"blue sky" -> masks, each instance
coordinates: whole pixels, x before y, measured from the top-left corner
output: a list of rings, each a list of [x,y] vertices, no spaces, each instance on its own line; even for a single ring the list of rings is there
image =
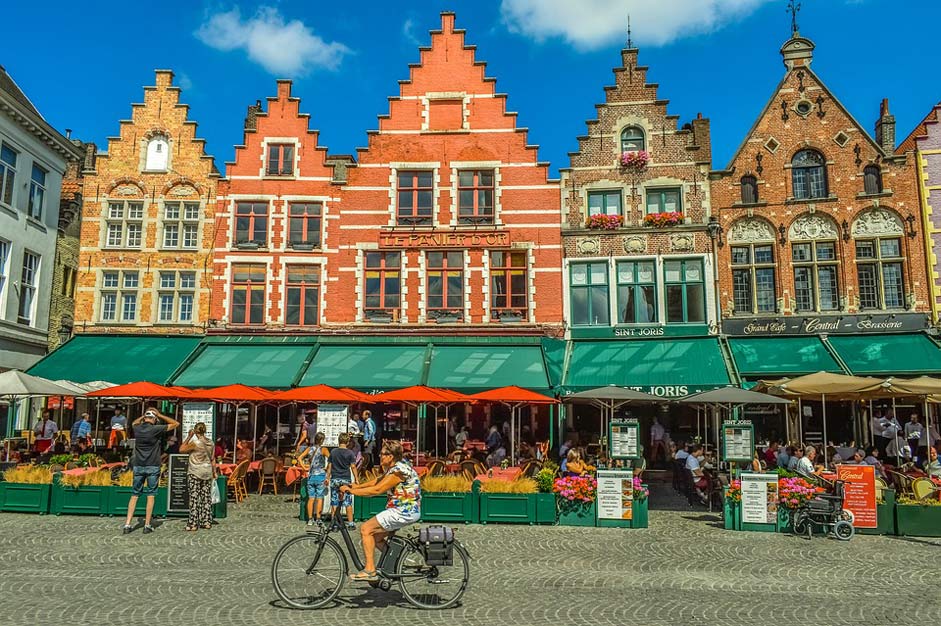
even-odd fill
[[[377,128],[377,115],[388,112],[387,97],[398,93],[398,80],[408,78],[408,64],[419,61],[418,46],[429,44],[428,30],[439,27],[441,10],[456,10],[458,28],[464,28],[501,92],[509,94],[509,107],[530,130],[530,143],[540,145],[540,159],[551,162],[553,173],[568,164],[568,156],[609,83],[625,39],[624,22],[630,12],[641,63],[650,66],[649,80],[660,84],[660,97],[671,100],[670,111],[684,122],[701,112],[712,120],[714,167],[724,167],[783,74],[779,48],[791,33],[785,0],[457,0],[446,2],[392,0],[337,4],[307,0],[115,2],[74,3],[55,0],[42,5],[43,19],[36,21],[35,5],[16,1],[5,7],[5,43],[0,60],[51,123],[101,147],[118,129],[118,121],[130,117],[130,103],[142,101],[142,86],[153,84],[153,68],[173,68],[191,114],[220,169],[242,139],[241,128],[247,105],[274,94],[276,77],[294,78],[294,90],[331,153],[349,153],[366,143],[366,130]],[[889,97],[901,140],[941,97],[941,88],[933,78],[941,56],[928,35],[918,36],[920,23],[936,18],[937,0],[804,0],[799,19],[801,34],[817,43],[814,69],[870,133],[882,98]]]

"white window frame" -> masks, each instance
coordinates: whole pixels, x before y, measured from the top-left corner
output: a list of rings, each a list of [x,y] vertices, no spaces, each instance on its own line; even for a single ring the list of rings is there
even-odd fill
[[[202,203],[198,202],[184,201],[164,201],[162,211],[163,216],[160,243],[160,248],[170,250],[198,250],[200,239],[200,216],[202,212]],[[176,242],[173,246],[167,243],[167,227],[174,227],[176,231]],[[193,245],[186,245],[188,230],[193,233]],[[187,210],[195,207],[195,217],[188,217]],[[176,217],[171,217],[169,211],[172,208],[177,210]]]
[[[138,322],[140,307],[141,276],[139,270],[102,270],[100,278],[101,287],[98,294],[98,313],[97,318],[100,324],[132,324]],[[125,319],[124,312],[125,296],[135,296],[135,307],[133,319]],[[104,302],[106,296],[113,296],[115,301],[114,306],[114,319],[104,319]],[[106,277],[113,275],[116,279],[114,285],[105,285]],[[132,275],[135,279],[133,286],[128,286],[128,280]]]
[[[117,200],[109,199],[105,205],[104,233],[103,248],[108,249],[126,249],[139,250],[144,247],[144,220],[146,213],[146,205],[142,199]],[[139,242],[135,245],[131,245],[131,225],[139,229]],[[120,244],[111,243],[111,233],[114,226],[119,228]],[[140,208],[140,217],[131,217],[131,207]],[[121,211],[120,216],[114,217],[113,210],[120,205]]]
[[[5,161],[0,161],[0,204],[11,208],[15,208],[16,198],[16,181],[17,163],[11,164]],[[17,161],[21,153],[7,142],[0,142],[0,151],[4,147],[13,152],[15,161]],[[3,198],[6,194],[7,186],[9,180],[10,202],[4,202]]]
[[[0,315],[5,309],[7,284],[9,283],[9,261],[12,245],[10,241],[4,239],[0,239]]]
[[[27,212],[28,216],[42,222],[45,205],[46,179],[49,174],[48,170],[35,162],[32,165],[30,179],[30,191],[29,191]],[[42,174],[42,181],[37,181],[35,177],[37,170]],[[37,206],[33,205],[35,201],[39,205]],[[38,203],[36,200],[38,194]]]
[[[19,298],[17,308],[17,322],[32,327],[35,325],[36,319],[37,301],[36,294],[38,286],[41,268],[41,255],[29,250],[24,250],[23,255],[21,273],[21,277],[19,287]],[[24,296],[28,290],[30,299],[28,305],[28,311],[26,311],[26,316],[22,316],[23,309],[22,305]],[[27,261],[31,258],[35,259],[35,263],[32,268],[27,267]],[[27,280],[27,271],[31,272]]]
[[[156,284],[155,310],[154,318],[158,324],[193,324],[195,320],[196,306],[197,277],[195,271],[183,270],[168,270],[159,272]],[[191,309],[189,319],[184,320],[181,316],[181,309],[184,296],[189,296]],[[169,319],[163,319],[163,301],[165,297],[169,297],[171,303]],[[190,286],[183,286],[183,276],[192,276],[192,282]],[[173,281],[172,285],[165,286],[164,277],[172,277]]]

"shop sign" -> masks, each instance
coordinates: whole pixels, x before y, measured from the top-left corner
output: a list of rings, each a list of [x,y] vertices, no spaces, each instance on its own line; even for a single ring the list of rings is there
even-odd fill
[[[168,467],[168,501],[167,512],[184,514],[188,513],[188,483],[187,479],[189,456],[188,454],[174,454],[169,456]]]
[[[877,333],[910,332],[924,330],[930,325],[927,314],[899,313],[892,314],[840,315],[738,319],[724,319],[722,325],[723,331],[730,335],[757,336],[775,336],[798,335]]]
[[[743,523],[766,524],[775,524],[777,520],[777,512],[779,499],[778,492],[778,474],[741,473],[740,477],[742,500],[741,514]]]
[[[875,468],[870,465],[861,465],[843,464],[837,466],[837,479],[844,482],[845,495],[844,508],[850,510],[854,516],[853,526],[857,528],[874,528],[878,527],[875,481]]]
[[[214,441],[215,404],[210,402],[201,403],[183,403],[181,423],[184,436],[188,434],[194,427],[196,423],[203,422],[206,426],[206,437],[212,441]]]
[[[330,447],[334,447],[339,445],[338,438],[340,434],[348,431],[348,412],[349,406],[344,404],[318,404],[317,411],[317,431],[323,433],[325,437],[324,445]]]
[[[572,339],[635,339],[669,337],[689,337],[708,336],[710,332],[708,325],[688,325],[684,324],[678,325],[654,325],[609,326],[590,328],[574,328],[569,332]]]
[[[379,244],[380,248],[434,249],[439,248],[464,248],[509,247],[511,242],[509,231],[491,231],[487,232],[471,231],[466,232],[454,231],[381,231],[379,235]]]
[[[612,459],[627,459],[634,460],[640,458],[638,446],[639,440],[639,424],[637,420],[611,420],[609,427],[610,452]]]
[[[754,427],[752,422],[747,420],[723,421],[722,428],[722,460],[732,462],[747,462],[752,460],[754,455]]]
[[[633,493],[633,472],[629,470],[597,470],[597,519],[632,520]]]

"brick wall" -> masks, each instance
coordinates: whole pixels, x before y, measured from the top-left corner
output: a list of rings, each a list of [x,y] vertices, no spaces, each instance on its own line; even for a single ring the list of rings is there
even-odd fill
[[[55,349],[62,343],[58,332],[64,327],[71,331],[74,327],[75,306],[74,291],[80,253],[81,209],[83,185],[84,181],[81,174],[82,164],[78,162],[69,162],[63,181],[60,201],[58,234],[56,248],[56,254],[50,303],[48,342],[50,352]]]

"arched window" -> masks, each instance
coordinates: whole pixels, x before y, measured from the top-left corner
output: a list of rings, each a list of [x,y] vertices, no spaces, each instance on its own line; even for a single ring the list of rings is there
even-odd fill
[[[792,160],[792,171],[793,195],[795,199],[811,199],[824,198],[828,195],[825,165],[825,159],[819,152],[812,150],[802,150],[796,154]]]
[[[628,126],[621,131],[621,152],[641,151],[646,150],[646,145],[644,132],[640,127],[634,126]]]
[[[741,185],[741,202],[744,204],[753,204],[758,202],[758,182],[756,177],[751,175],[747,175],[742,177],[740,181]]]
[[[167,171],[169,152],[169,146],[166,136],[159,135],[148,141],[144,169],[147,171]]]
[[[864,168],[864,190],[866,194],[871,195],[880,194],[883,190],[882,186],[881,169],[876,165],[869,165]]]

